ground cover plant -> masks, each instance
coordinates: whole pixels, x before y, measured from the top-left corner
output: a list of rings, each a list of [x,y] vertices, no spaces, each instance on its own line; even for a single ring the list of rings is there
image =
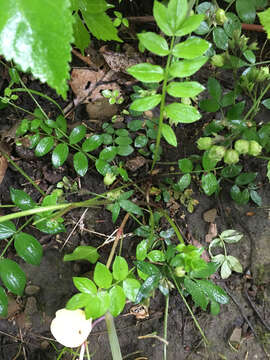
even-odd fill
[[[24,190],[10,187],[10,202],[1,204],[2,209],[12,207],[14,211],[6,211],[0,218],[0,239],[5,241],[0,257],[0,316],[8,316],[9,293],[19,296],[24,294],[27,278],[17,256],[27,263],[39,267],[43,257],[43,248],[39,240],[40,234],[55,235],[67,232],[66,219],[73,210],[103,208],[110,212],[112,223],[119,225],[105,261],[102,250],[110,241],[99,244],[79,245],[63,256],[63,262],[84,261],[93,273],[71,278],[77,291],[57,313],[50,327],[54,337],[67,348],[79,348],[69,356],[91,359],[92,355],[87,339],[94,327],[104,320],[107,327],[112,359],[123,359],[113,319],[122,315],[127,302],[148,309],[159,290],[165,300],[163,334],[161,338],[163,345],[163,360],[168,358],[168,319],[170,299],[177,294],[186,307],[205,345],[210,343],[197,318],[198,308],[217,316],[222,306],[229,303],[229,294],[215,278],[228,279],[232,273],[243,274],[243,267],[236,256],[228,255],[227,245],[238,243],[243,235],[235,229],[227,228],[212,237],[207,253],[203,245],[187,242],[173,215],[172,204],[181,203],[190,214],[200,205],[193,191],[195,187],[207,196],[218,196],[226,188],[236,205],[246,205],[251,201],[261,208],[263,201],[260,191],[262,183],[270,180],[270,128],[268,122],[258,121],[256,117],[262,106],[270,108],[267,93],[270,87],[270,77],[267,62],[256,60],[257,43],[242,33],[241,21],[252,24],[258,10],[262,25],[269,31],[267,2],[254,0],[250,9],[243,0],[225,1],[228,7],[221,9],[216,2],[169,0],[166,4],[155,0],[153,4],[154,30],[137,33],[138,47],[148,58],[124,69],[132,86],[128,97],[119,90],[102,89],[99,97],[110,105],[120,106],[116,115],[111,116],[96,129],[84,122],[70,126],[67,114],[59,102],[50,96],[25,85],[23,72],[27,72],[55,89],[63,98],[67,97],[71,43],[81,51],[80,58],[87,61],[84,53],[90,42],[90,33],[94,40],[123,42],[125,31],[129,26],[128,19],[104,0],[90,2],[61,0],[57,19],[50,17],[56,6],[48,1],[29,3],[23,0],[1,4],[5,16],[0,20],[0,51],[4,56],[2,64],[6,69],[8,81],[1,96],[1,109],[13,108],[25,114],[16,125],[13,147],[30,149],[36,159],[45,159],[51,168],[61,171],[64,166],[70,166],[78,180],[91,172],[102,179],[103,191],[89,191],[85,200],[72,197],[79,194],[77,182],[64,177],[46,191],[17,164],[8,148],[1,145],[2,162],[14,167],[36,191],[35,199]],[[191,152],[169,162],[163,162],[163,155],[169,149],[176,151],[182,144],[183,126],[194,126],[196,145]],[[124,231],[130,218],[133,222],[133,232],[137,239],[135,254],[131,258],[123,251]],[[224,88],[218,71],[228,71],[232,74],[230,88]],[[24,109],[20,102],[21,94],[27,94],[36,105],[31,109]],[[89,88],[88,98],[98,87],[114,83],[104,77]],[[250,161],[263,161],[263,175],[246,165]],[[212,72],[206,81],[200,81],[199,76],[204,66],[210,66]],[[44,110],[41,101],[49,102],[55,108],[52,115]],[[156,180],[162,165],[175,167]],[[134,176],[145,165],[148,169],[141,179]],[[202,126],[201,119],[210,115],[212,119]],[[64,357],[68,349],[64,348],[56,359]],[[11,248],[16,255],[10,259]],[[223,253],[217,253],[217,247],[222,248]],[[35,236],[29,233],[35,228]],[[26,45],[23,53],[21,43]],[[69,331],[64,330],[72,323]],[[28,37],[33,34],[31,43]]]

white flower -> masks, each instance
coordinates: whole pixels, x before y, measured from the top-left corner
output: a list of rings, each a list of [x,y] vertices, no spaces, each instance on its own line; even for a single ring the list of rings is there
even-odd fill
[[[84,311],[79,309],[75,310],[68,310],[64,308],[57,311],[56,313],[56,317],[52,320],[50,329],[53,335],[58,342],[67,347],[71,348],[81,346],[90,334],[92,327],[92,319],[86,320]]]

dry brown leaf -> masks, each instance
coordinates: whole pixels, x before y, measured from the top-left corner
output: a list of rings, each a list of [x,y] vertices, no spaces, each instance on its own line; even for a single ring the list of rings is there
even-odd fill
[[[205,222],[214,223],[215,220],[217,215],[217,209],[215,208],[211,208],[213,209],[208,210],[203,213],[203,218]]]
[[[134,158],[127,161],[126,164],[126,168],[131,171],[133,172],[145,165],[146,161],[146,159],[142,156],[138,156]]]
[[[0,155],[0,184],[1,184],[4,178],[8,165],[8,163],[5,157]]]

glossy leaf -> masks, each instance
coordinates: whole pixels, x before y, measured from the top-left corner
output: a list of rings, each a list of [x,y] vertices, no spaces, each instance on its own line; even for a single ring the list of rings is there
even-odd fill
[[[115,204],[110,204],[107,206],[107,210],[111,211],[112,215],[112,219],[113,223],[115,223],[119,215],[120,211],[120,206],[118,202],[113,203]]]
[[[130,145],[121,145],[123,146],[118,146],[117,149],[117,154],[121,156],[129,156],[132,152],[133,154],[134,148]]]
[[[111,172],[111,167],[107,161],[101,159],[97,159],[95,163],[96,168],[99,173],[104,176],[108,173]]]
[[[208,306],[209,301],[199,285],[195,282],[187,277],[185,277],[184,280],[184,285],[185,287],[187,292],[191,295],[194,302],[197,306],[199,306],[204,310],[206,310],[207,304]]]
[[[188,77],[194,74],[195,73],[207,62],[208,58],[204,56],[203,56],[193,59],[189,59],[181,61],[175,62],[174,63],[170,65],[169,71],[172,76],[181,78],[184,77]]]
[[[186,17],[188,9],[188,4],[187,0],[170,0],[168,4],[168,21],[172,30],[173,30],[174,35],[176,33],[178,29],[180,29],[183,22]]]
[[[10,190],[10,194],[12,202],[18,207],[22,210],[28,210],[36,207],[37,205],[28,194],[21,190],[17,189],[15,189],[11,187]]]
[[[129,200],[120,200],[119,203],[121,208],[127,212],[128,212],[133,214],[142,216],[143,214],[143,213],[140,207],[134,203]]]
[[[187,81],[185,82],[170,82],[167,88],[167,91],[169,95],[176,97],[194,97],[201,93],[201,92],[205,90],[205,87],[199,83],[194,81]]]
[[[248,23],[251,24],[254,22],[256,15],[256,10],[254,2],[252,1],[247,2],[246,0],[236,0],[236,10],[239,17],[244,23]]]
[[[80,292],[88,294],[93,295],[97,294],[97,290],[96,286],[93,281],[85,277],[73,277],[73,282],[75,286]]]
[[[228,47],[228,41],[229,39],[223,28],[219,27],[215,27],[213,31],[213,39],[215,44],[219,49],[226,50]]]
[[[6,317],[8,313],[8,298],[4,289],[0,286],[0,316],[2,317]]]
[[[141,285],[139,281],[135,279],[129,278],[128,278],[123,281],[123,290],[125,294],[125,295],[130,301],[135,302],[135,300],[136,298]]]
[[[98,260],[99,256],[97,249],[91,246],[79,246],[75,248],[75,250],[70,254],[66,254],[63,259],[63,261],[69,261],[82,260],[86,260],[93,264]]]
[[[77,125],[72,131],[69,136],[69,143],[72,145],[76,144],[82,140],[85,136],[86,132],[86,127],[83,125]]]
[[[139,99],[134,100],[130,106],[131,111],[132,110],[141,112],[153,109],[155,107],[160,103],[161,99],[161,95],[157,94],[155,95],[148,96],[141,98],[137,98]]]
[[[159,82],[163,80],[164,76],[164,71],[161,66],[151,64],[149,63],[143,63],[128,67],[127,72],[138,80],[147,83]]]
[[[156,274],[162,275],[160,273],[160,272],[159,268],[155,265],[151,263],[143,261],[139,261],[139,260],[135,262],[137,269],[146,274],[149,276]]]
[[[69,77],[69,63],[71,57],[72,27],[73,20],[69,0],[59,0],[56,7],[54,2],[47,0],[40,1],[34,0],[30,2],[27,0],[10,0],[1,2],[0,37],[0,53],[4,55],[7,61],[14,60],[20,67],[25,72],[30,70],[34,76],[43,82],[47,82],[52,87],[61,95],[65,98],[68,87],[66,82]]]
[[[36,238],[29,234],[23,232],[19,232],[19,233],[15,235],[15,239],[14,244],[17,254],[26,262],[33,265],[40,265],[43,253],[43,249],[41,245],[37,240]]]
[[[260,207],[262,206],[262,199],[260,195],[259,195],[257,191],[253,190],[250,190],[250,197],[254,203]]]
[[[158,286],[160,279],[160,274],[155,274],[148,277],[147,278],[141,286],[138,293],[136,298],[135,303],[139,303],[143,301],[141,300],[147,299],[151,294]]]
[[[181,27],[177,30],[175,35],[180,37],[185,35],[189,34],[197,29],[201,23],[204,18],[204,14],[197,14],[195,15],[189,16],[189,17],[185,19],[181,25]]]
[[[224,24],[224,29],[227,35],[232,38],[235,31],[241,31],[241,23],[237,15],[233,13],[229,12],[226,13],[227,20]]]
[[[10,237],[14,234],[16,233],[16,227],[13,222],[9,221],[5,221],[5,222],[0,223],[0,240],[2,239],[6,239]]]
[[[163,262],[167,259],[165,259],[165,255],[164,252],[163,252],[159,250],[154,250],[150,251],[147,255],[147,258],[152,262]]]
[[[185,41],[175,45],[172,52],[174,56],[186,59],[193,59],[201,56],[208,50],[210,43],[205,40],[198,37],[191,37]]]
[[[109,292],[110,300],[109,310],[111,314],[115,317],[116,317],[123,311],[125,304],[126,298],[123,288],[118,285],[116,285],[112,287]]]
[[[251,172],[249,173],[242,173],[236,177],[235,182],[235,184],[240,186],[245,185],[246,185],[252,182],[256,179],[257,175],[257,173]]]
[[[147,240],[143,240],[137,245],[136,250],[136,259],[142,261],[146,258],[147,254],[148,246],[148,244]]]
[[[161,56],[165,56],[169,54],[169,50],[167,41],[164,38],[157,34],[153,32],[145,32],[137,35],[141,44],[148,50],[157,55]]]
[[[172,29],[170,24],[169,23],[169,16],[167,7],[162,3],[156,0],[154,2],[153,13],[155,20],[156,21],[158,26],[166,35],[170,36],[174,35],[173,29]]]
[[[99,155],[99,159],[106,161],[112,161],[115,157],[117,154],[117,148],[114,146],[109,146],[111,147],[107,147],[102,150]]]
[[[86,156],[86,155],[81,152],[76,152],[73,158],[73,162],[74,168],[78,175],[83,176],[85,175],[88,169],[88,160]]]
[[[193,164],[191,160],[187,158],[182,158],[184,159],[180,159],[178,162],[179,169],[184,173],[188,173],[192,171],[193,169]]]
[[[108,293],[104,291],[99,291],[96,296],[92,298],[91,302],[90,302],[86,305],[85,310],[86,318],[90,318],[95,319],[100,317],[105,314],[109,307],[110,301],[110,297]]]
[[[68,145],[64,143],[60,143],[62,144],[58,144],[53,151],[52,156],[52,163],[56,168],[62,166],[68,157],[69,151]]]
[[[173,123],[177,124],[180,123],[191,123],[196,121],[200,119],[201,117],[200,113],[198,111],[195,107],[188,105],[187,105],[180,103],[173,103],[166,106],[165,109],[167,116],[171,119]]]
[[[82,146],[82,150],[85,152],[90,152],[96,149],[103,143],[103,139],[101,135],[94,134],[83,142]]]
[[[113,278],[118,281],[122,281],[123,280],[127,277],[128,273],[128,265],[125,259],[126,258],[124,258],[120,256],[116,256],[112,266],[113,274]]]
[[[70,298],[66,305],[66,308],[69,310],[74,310],[79,309],[85,307],[90,301],[92,304],[93,299],[93,295],[92,295],[85,293],[79,293],[77,294],[76,294]]]
[[[53,137],[48,136],[50,137],[45,137],[40,140],[35,149],[35,154],[38,158],[39,157],[46,155],[52,148],[54,144],[54,140]]]
[[[175,147],[177,147],[177,139],[175,133],[170,125],[163,123],[162,126],[162,131],[161,129],[162,135],[169,144]]]
[[[235,177],[240,174],[242,170],[242,166],[238,164],[233,164],[223,168],[221,172],[221,176],[225,178],[231,178]]]
[[[250,195],[248,189],[245,189],[241,192],[240,188],[236,185],[233,185],[230,191],[231,198],[238,204],[243,205],[248,203]]]
[[[202,187],[206,195],[210,196],[217,191],[218,187],[218,183],[216,177],[213,173],[209,173],[207,174],[202,176]]]
[[[147,145],[148,141],[148,138],[144,135],[140,135],[136,137],[134,142],[134,146],[138,148],[141,148]]]
[[[98,287],[106,289],[110,287],[112,283],[112,275],[109,269],[103,264],[99,262],[98,262],[95,267],[94,274],[94,280]]]
[[[176,185],[176,189],[181,192],[182,192],[190,185],[191,181],[191,176],[188,172],[187,174],[183,175],[177,183]]]
[[[1,259],[0,262],[0,277],[2,281],[6,288],[14,294],[21,296],[22,296],[26,282],[26,278],[25,274],[21,268],[15,261],[8,259]]]

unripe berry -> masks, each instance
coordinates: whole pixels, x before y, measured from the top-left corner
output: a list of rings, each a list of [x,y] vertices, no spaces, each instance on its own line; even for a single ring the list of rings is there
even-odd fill
[[[211,147],[209,151],[208,156],[211,160],[216,161],[220,161],[224,157],[226,150],[227,149],[223,146],[222,146],[215,145]]]
[[[212,138],[210,137],[202,137],[197,140],[197,146],[199,150],[208,150],[212,145]]]
[[[224,159],[224,163],[228,164],[229,165],[235,164],[239,162],[239,155],[237,151],[232,149],[228,149],[225,154]]]
[[[249,142],[249,149],[248,154],[253,156],[257,156],[261,153],[262,147],[257,141],[252,140],[250,141]]]
[[[227,20],[227,18],[224,10],[219,8],[216,12],[215,16],[216,22],[219,25],[223,25]]]
[[[234,145],[235,150],[240,154],[247,154],[249,150],[249,142],[248,140],[240,139],[236,141]]]

